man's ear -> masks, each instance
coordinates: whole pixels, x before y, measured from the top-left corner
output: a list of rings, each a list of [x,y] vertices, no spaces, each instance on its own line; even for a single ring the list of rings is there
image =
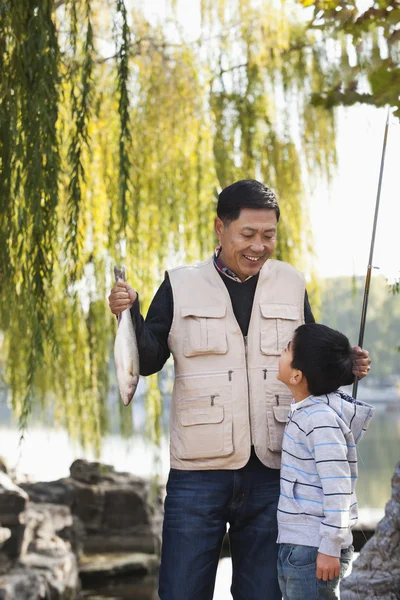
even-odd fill
[[[219,237],[223,234],[225,226],[224,225],[223,221],[218,217],[216,217],[214,223],[214,225],[216,236],[219,240],[221,238]]]
[[[303,375],[301,371],[296,369],[297,370],[293,370],[292,374],[289,381],[291,385],[296,386],[294,385],[298,385],[302,382],[303,376]]]

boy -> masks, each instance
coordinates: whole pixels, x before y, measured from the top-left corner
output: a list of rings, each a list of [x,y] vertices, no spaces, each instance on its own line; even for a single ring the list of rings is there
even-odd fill
[[[288,385],[294,399],[284,434],[282,447],[281,492],[278,508],[279,543],[278,568],[279,582],[284,600],[331,600],[340,598],[339,583],[351,561],[353,552],[351,527],[357,522],[357,503],[355,493],[357,474],[357,456],[355,446],[366,430],[374,409],[338,390],[339,386],[352,384],[353,352],[346,336],[323,325],[314,323],[300,326],[295,330],[294,337],[280,357],[277,379]]]

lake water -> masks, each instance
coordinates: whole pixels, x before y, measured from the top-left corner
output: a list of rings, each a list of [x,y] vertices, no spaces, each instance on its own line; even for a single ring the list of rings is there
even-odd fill
[[[65,430],[46,427],[32,426],[25,435],[25,439],[20,444],[20,434],[17,426],[4,419],[0,425],[0,457],[4,458],[9,468],[15,469],[19,474],[27,474],[35,480],[48,481],[68,476],[71,463],[77,458],[95,459],[93,453],[83,451],[81,447],[70,440]],[[359,480],[357,486],[357,493],[361,509],[383,509],[390,495],[390,481],[396,464],[400,457],[400,411],[398,406],[379,403],[366,435],[358,445],[359,471]],[[166,481],[169,465],[168,448],[168,439],[164,434],[158,451],[150,445],[143,434],[137,434],[128,439],[123,439],[119,434],[107,436],[104,440],[99,460],[112,465],[118,470],[131,472],[137,475],[146,477],[158,473],[161,481]]]

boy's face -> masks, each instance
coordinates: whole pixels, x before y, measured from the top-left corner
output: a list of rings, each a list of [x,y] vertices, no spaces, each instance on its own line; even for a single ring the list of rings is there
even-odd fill
[[[289,384],[291,376],[293,375],[293,369],[291,366],[293,358],[292,345],[292,341],[290,341],[285,349],[283,350],[279,359],[277,379],[286,384],[287,385]]]

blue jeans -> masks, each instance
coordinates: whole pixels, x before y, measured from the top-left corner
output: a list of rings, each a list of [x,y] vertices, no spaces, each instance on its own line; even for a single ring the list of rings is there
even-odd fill
[[[316,578],[316,561],[319,548],[307,546],[285,544],[281,544],[279,549],[278,558],[278,572],[279,582],[283,597],[283,600],[335,600],[340,598],[340,590],[339,592],[340,581],[346,573],[352,558],[354,550],[353,545],[342,551],[340,561],[340,575],[332,580],[324,581]]]
[[[231,592],[234,600],[282,600],[277,578],[276,563],[278,550],[276,513],[279,496],[279,471],[265,468],[253,454],[247,466],[238,470],[195,471],[171,470],[167,484],[161,562],[159,578],[159,596],[161,600],[212,600],[216,574],[222,542],[229,522],[229,537],[233,568]]]

